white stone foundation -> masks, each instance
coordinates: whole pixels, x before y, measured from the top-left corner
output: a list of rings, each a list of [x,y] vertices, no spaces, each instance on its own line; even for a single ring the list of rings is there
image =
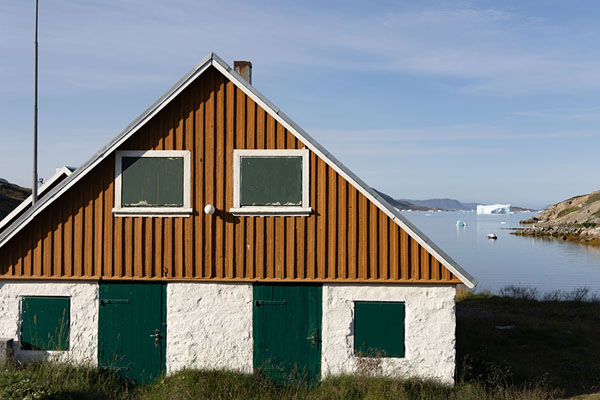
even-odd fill
[[[167,374],[185,368],[212,369],[226,369],[249,373],[253,371],[252,310],[253,289],[251,284],[184,283],[168,283],[167,288],[167,352],[166,356]]]
[[[14,338],[13,353],[18,361],[38,360],[48,357],[52,359],[97,365],[98,343],[98,284],[94,282],[74,282],[38,281],[19,282],[11,281],[0,281],[0,337]],[[26,296],[64,296],[70,298],[70,338],[68,351],[40,351],[22,350],[20,346],[20,321],[21,299]]]
[[[355,285],[337,284],[335,285],[323,285],[322,354],[322,378],[332,375],[356,373],[360,368],[376,374],[399,377],[417,377],[436,380],[446,384],[454,384],[455,356],[455,287],[451,285]],[[354,301],[398,301],[405,302],[405,358],[360,359],[354,355]]]

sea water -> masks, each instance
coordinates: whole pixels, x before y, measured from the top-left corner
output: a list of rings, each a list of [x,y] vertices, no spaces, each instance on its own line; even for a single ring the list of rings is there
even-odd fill
[[[554,238],[534,238],[511,235],[509,228],[520,227],[519,221],[538,214],[525,212],[502,215],[479,215],[474,212],[438,212],[402,211],[403,215],[473,276],[479,281],[476,291],[488,290],[497,293],[500,289],[509,285],[530,286],[538,289],[541,294],[556,290],[570,291],[576,288],[588,287],[593,293],[600,293],[600,248]],[[466,222],[467,226],[462,227],[455,224],[459,220]],[[486,238],[491,233],[498,235],[496,240]]]

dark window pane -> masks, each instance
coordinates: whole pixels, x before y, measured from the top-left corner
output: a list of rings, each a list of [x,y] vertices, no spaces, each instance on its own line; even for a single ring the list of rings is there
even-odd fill
[[[69,346],[70,312],[70,299],[63,297],[23,297],[22,304],[21,345],[23,349],[30,350],[68,350]]]
[[[372,357],[404,357],[405,353],[404,338],[404,327],[405,305],[401,302],[355,302],[355,329],[354,346],[355,354]]]
[[[184,166],[183,157],[122,157],[121,207],[183,207],[183,180]]]
[[[240,200],[240,206],[302,206],[302,157],[252,157],[242,156],[240,162],[241,175]]]

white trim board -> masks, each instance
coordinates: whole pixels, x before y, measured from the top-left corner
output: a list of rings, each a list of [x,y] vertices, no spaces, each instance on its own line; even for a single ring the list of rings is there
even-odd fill
[[[119,217],[132,216],[151,216],[156,217],[163,216],[167,217],[182,216],[188,216],[192,213],[190,188],[191,182],[191,168],[190,166],[191,158],[189,150],[127,150],[123,151],[116,151],[115,156],[115,176],[114,207],[112,211],[114,215]],[[122,199],[122,157],[142,157],[183,158],[183,206],[179,207],[122,207],[121,201]]]
[[[34,206],[7,228],[0,236],[0,248],[38,214],[90,171],[137,131],[207,69],[212,65],[222,73],[247,95],[251,98],[289,131],[332,168],[346,179],[415,240],[435,257],[468,287],[473,288],[477,282],[473,277],[421,232],[392,206],[319,144],[301,128],[246,81],[219,57],[212,52],[137,118],[106,146],[97,153]]]
[[[67,177],[72,174],[72,170],[68,167],[64,166],[56,169],[55,174],[42,185],[40,187],[38,191],[38,195],[40,196],[60,178],[64,175]],[[32,194],[24,200],[14,209],[0,221],[0,232],[4,226],[8,225],[13,218],[20,213],[26,208],[31,205],[32,201]]]

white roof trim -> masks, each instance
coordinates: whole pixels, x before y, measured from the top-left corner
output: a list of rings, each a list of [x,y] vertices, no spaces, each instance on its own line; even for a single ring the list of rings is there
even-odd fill
[[[457,263],[432,242],[399,212],[318,143],[314,139],[267,99],[213,52],[181,78],[176,84],[122,131],[118,136],[54,189],[40,201],[0,234],[0,248],[39,213],[78,181],[137,131],[209,67],[213,66],[222,73],[247,95],[258,104],[332,168],[346,179],[422,246],[435,257],[467,286],[472,289],[476,284],[476,280]]]
[[[0,221],[0,231],[13,220],[13,218],[24,210],[31,205],[32,201],[32,194],[25,199],[14,209]],[[38,191],[38,195],[42,194],[50,187],[61,177],[64,175],[67,177],[73,172],[73,169],[63,166],[64,167],[57,168],[54,175],[47,181],[39,187]]]

